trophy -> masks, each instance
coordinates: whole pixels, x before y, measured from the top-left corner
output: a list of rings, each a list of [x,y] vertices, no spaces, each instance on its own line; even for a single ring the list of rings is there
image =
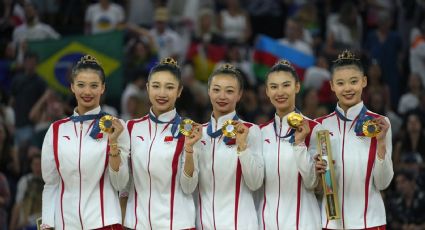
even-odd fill
[[[193,127],[194,121],[190,119],[184,119],[179,125],[179,129],[180,133],[181,133],[185,136],[187,136],[191,135],[193,131]]]
[[[223,135],[229,138],[235,138],[236,134],[236,130],[235,128],[236,122],[233,120],[228,120],[223,124],[222,129],[222,131]]]
[[[381,131],[376,121],[374,120],[368,120],[363,123],[362,128],[363,134],[368,137],[376,137],[379,133]]]
[[[330,143],[329,132],[328,130],[322,130],[317,132],[317,148],[320,153],[319,155],[320,159],[326,163],[326,170],[322,177],[322,183],[324,194],[326,201],[326,211],[328,220],[333,220],[340,219],[340,212],[339,208],[337,190],[337,186],[335,182],[335,174],[331,149]]]
[[[302,125],[303,120],[303,116],[300,114],[295,112],[291,112],[288,116],[287,118],[287,122],[290,127],[294,129],[296,129]]]
[[[102,132],[107,133],[112,133],[113,131],[112,125],[112,121],[114,118],[113,116],[109,115],[105,115],[101,117],[99,121],[99,128],[100,128]]]

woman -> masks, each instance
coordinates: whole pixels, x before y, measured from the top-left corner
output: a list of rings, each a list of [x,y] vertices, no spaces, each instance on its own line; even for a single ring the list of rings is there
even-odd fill
[[[112,119],[112,133],[106,133],[100,132],[99,123],[100,119],[104,114],[100,109],[100,99],[105,90],[105,75],[103,69],[94,57],[86,55],[73,67],[71,75],[71,89],[77,101],[77,105],[72,116],[55,122],[50,127],[46,134],[42,148],[42,174],[45,184],[43,192],[42,213],[43,228],[68,229],[122,229],[119,201],[117,191],[123,188],[127,184],[129,176],[127,158],[129,150],[129,140],[128,133],[124,131],[124,122],[117,119]]]
[[[360,61],[350,51],[344,51],[334,62],[331,71],[331,88],[338,99],[335,111],[328,115],[317,119],[324,127],[330,131],[330,138],[336,176],[335,180],[338,187],[339,208],[341,213],[341,219],[335,220],[327,220],[326,212],[322,212],[322,225],[324,229],[385,229],[386,220],[384,203],[381,196],[380,191],[388,187],[393,177],[393,167],[391,158],[392,150],[392,143],[391,132],[388,118],[370,111],[364,106],[362,99],[362,92],[368,83]],[[362,130],[364,122],[368,120],[375,121],[380,132],[374,137],[366,137]],[[321,174],[325,172],[326,164],[322,161],[316,161],[316,171]],[[322,210],[325,210],[325,199],[322,199]]]
[[[198,199],[197,228],[202,229],[258,229],[258,225],[252,192],[256,190],[261,186],[264,174],[263,161],[261,155],[260,131],[258,126],[239,119],[235,110],[236,106],[242,95],[243,83],[241,75],[231,64],[224,64],[212,73],[208,82],[208,92],[213,110],[210,121],[203,127],[201,143],[188,150],[195,152],[195,161],[186,161],[184,167],[195,168],[192,178],[198,182]],[[222,132],[222,127],[228,119],[234,121],[235,138],[225,137]]]
[[[318,179],[315,174],[313,156],[316,152],[316,133],[320,125],[304,116],[303,125],[295,130],[290,127],[287,122],[288,114],[297,110],[295,106],[295,98],[301,87],[299,78],[293,66],[288,61],[284,60],[276,63],[269,71],[266,76],[266,93],[276,110],[274,118],[269,122],[261,126],[265,173],[264,192],[258,209],[261,229],[320,229],[320,210],[314,192]]]
[[[182,91],[181,73],[176,61],[171,58],[166,58],[151,69],[148,79],[147,88],[149,99],[152,105],[149,113],[142,118],[128,121],[127,126],[130,134],[131,150],[132,185],[130,186],[128,200],[126,208],[125,227],[133,229],[195,229],[195,207],[191,193],[195,190],[197,184],[191,182],[196,178],[193,174],[194,167],[182,170],[182,161],[193,161],[193,152],[192,147],[201,136],[200,125],[195,124],[192,134],[186,138],[179,133],[179,125],[182,119],[176,111],[175,104]]]

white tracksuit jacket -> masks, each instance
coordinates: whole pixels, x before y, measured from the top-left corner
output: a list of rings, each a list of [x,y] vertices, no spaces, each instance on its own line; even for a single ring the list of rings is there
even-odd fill
[[[262,190],[259,194],[260,199],[260,203],[258,207],[258,214],[260,225],[260,229],[309,230],[314,230],[321,229],[320,211],[318,203],[314,193],[314,189],[318,182],[315,172],[315,167],[313,157],[317,150],[316,132],[322,128],[320,124],[305,117],[309,121],[310,131],[309,135],[305,138],[305,145],[293,146],[289,141],[290,138],[279,138],[278,136],[284,137],[291,129],[287,123],[287,115],[281,119],[275,114],[275,118],[269,122],[261,126],[263,153],[265,172],[265,178]],[[276,133],[275,131],[274,124],[276,124]]]
[[[253,196],[253,191],[257,190],[262,184],[264,173],[263,160],[261,156],[261,134],[258,126],[256,125],[244,122],[249,127],[249,131],[247,139],[247,149],[238,156],[236,144],[226,145],[223,140],[223,135],[212,139],[207,133],[208,122],[203,128],[203,135],[198,145],[195,145],[195,153],[197,158],[195,166],[199,181],[197,199],[197,229],[214,229],[221,230],[236,229],[245,230],[258,229],[258,224]],[[233,118],[237,113],[233,112],[219,118],[217,121],[211,116],[212,130],[214,132],[221,128],[224,122]]]
[[[386,154],[384,160],[379,160],[377,156],[377,142],[375,138],[357,136],[354,130],[356,120],[363,106],[363,101],[347,110],[345,117],[353,121],[345,121],[339,118],[335,112],[316,120],[322,124],[324,128],[330,131],[330,138],[333,156],[335,163],[336,181],[338,188],[339,203],[341,208],[342,220],[327,220],[325,209],[325,201],[322,202],[322,227],[330,229],[361,229],[379,226],[386,224],[386,217],[384,204],[381,196],[380,191],[388,187],[393,177],[393,169],[391,157],[392,151],[392,141],[391,128],[389,128],[386,137]],[[366,114],[375,117],[381,117],[381,115],[367,111]],[[344,116],[344,111],[337,105],[336,109]],[[388,118],[384,119],[389,123]]]
[[[153,121],[147,115],[139,119],[131,120],[127,122],[127,127],[130,133],[131,151],[131,160],[132,182],[129,191],[129,196],[126,211],[125,226],[132,229],[160,229],[186,229],[195,227],[195,208],[193,198],[191,194],[195,189],[197,184],[192,182],[197,178],[189,178],[184,175],[182,166],[184,161],[184,136],[178,139],[172,137],[171,130],[172,124],[160,124]],[[160,115],[157,119],[163,122],[172,121],[176,114],[176,110],[173,110]]]
[[[108,145],[108,135],[104,134],[96,140],[89,136],[94,120],[74,123],[69,117],[52,123],[46,134],[42,148],[42,174],[45,184],[42,196],[42,223],[57,229],[94,229],[121,223],[121,213],[117,191],[126,185],[129,177],[128,164],[129,141],[128,132],[124,129],[118,140],[122,161],[118,172],[113,171],[109,166]],[[100,107],[85,113],[89,114],[96,114],[100,113]]]

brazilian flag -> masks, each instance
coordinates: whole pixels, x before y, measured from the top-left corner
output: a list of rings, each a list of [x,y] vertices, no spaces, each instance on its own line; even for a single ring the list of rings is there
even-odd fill
[[[123,32],[117,31],[93,35],[75,36],[64,37],[57,40],[48,40],[29,42],[29,50],[36,53],[39,58],[39,64],[37,68],[37,73],[54,89],[64,94],[70,94],[70,77],[71,69],[82,56],[89,54],[97,58],[104,69],[106,77],[107,95],[107,99],[115,102],[119,101],[123,87],[122,75],[123,69],[122,63],[123,55]]]

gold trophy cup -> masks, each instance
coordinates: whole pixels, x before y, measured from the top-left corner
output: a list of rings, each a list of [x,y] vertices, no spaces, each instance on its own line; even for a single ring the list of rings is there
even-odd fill
[[[223,124],[222,129],[222,131],[223,135],[229,138],[235,138],[236,134],[236,127],[235,129],[236,122],[233,120],[228,120]]]
[[[376,137],[380,132],[381,131],[376,121],[374,120],[368,120],[363,123],[362,128],[363,134],[368,137]]]
[[[331,149],[330,143],[329,130],[322,130],[317,132],[317,147],[319,152],[320,152],[319,156],[321,161],[325,161],[327,166],[325,173],[322,176],[322,184],[324,193],[324,197],[326,200],[326,212],[328,220],[333,220],[340,219],[340,210],[339,206],[337,190],[337,186],[335,180],[335,174]]]
[[[303,116],[300,114],[295,112],[291,112],[288,116],[287,118],[287,122],[290,127],[294,129],[296,129],[302,125],[303,120]]]
[[[107,133],[112,133],[113,131],[112,125],[112,121],[114,118],[113,116],[109,115],[105,115],[101,117],[99,123],[99,128],[100,128],[102,132]]]
[[[194,121],[190,119],[184,119],[179,125],[179,129],[180,133],[181,133],[185,136],[187,136],[191,135],[193,131],[193,127]]]

